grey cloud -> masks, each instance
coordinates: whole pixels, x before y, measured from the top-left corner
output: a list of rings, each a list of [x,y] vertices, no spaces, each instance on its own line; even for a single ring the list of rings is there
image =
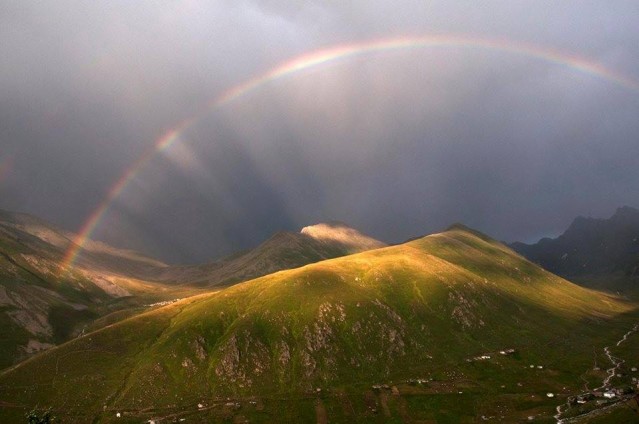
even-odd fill
[[[504,240],[529,240],[562,230],[574,215],[606,216],[623,203],[638,206],[639,172],[634,162],[639,155],[639,93],[568,67],[505,52],[457,48],[380,53],[327,64],[264,85],[222,109],[207,113],[183,134],[181,142],[149,162],[114,204],[93,236],[122,246],[132,247],[171,261],[196,262],[252,246],[278,229],[295,229],[316,221],[338,218],[390,242],[440,229],[459,220]],[[20,2],[0,1],[0,37],[4,59],[0,63],[0,163],[10,157],[15,165],[0,183],[0,207],[33,213],[77,231],[119,177],[162,135],[186,118],[202,112],[207,102],[228,88],[297,55],[336,44],[423,33],[459,33],[540,44],[597,60],[609,67],[639,80],[639,32],[635,23],[639,10],[637,2],[484,2],[471,6],[467,3],[409,1],[293,2],[273,0],[193,2]]]

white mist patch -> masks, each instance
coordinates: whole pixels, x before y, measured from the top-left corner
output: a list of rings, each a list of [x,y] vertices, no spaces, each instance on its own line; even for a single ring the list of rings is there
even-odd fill
[[[369,250],[387,246],[380,241],[367,236],[354,229],[347,226],[341,223],[321,223],[314,225],[305,227],[299,232],[320,241],[331,242],[337,242],[346,246],[351,249],[364,250]]]

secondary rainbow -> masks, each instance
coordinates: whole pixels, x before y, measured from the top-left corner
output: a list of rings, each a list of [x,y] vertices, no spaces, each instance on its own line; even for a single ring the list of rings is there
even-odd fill
[[[380,52],[412,49],[457,47],[462,48],[483,49],[525,56],[553,63],[603,79],[629,90],[639,93],[639,82],[587,58],[550,48],[528,43],[501,39],[472,37],[464,35],[428,35],[424,36],[409,36],[347,44],[319,50],[296,57],[264,73],[230,88],[208,102],[201,112],[181,122],[168,132],[140,156],[115,183],[102,201],[89,217],[66,252],[61,265],[63,271],[71,268],[85,244],[97,227],[112,203],[127,187],[134,178],[155,155],[167,149],[179,139],[182,132],[208,113],[229,103],[236,99],[269,83],[296,73],[325,64]]]

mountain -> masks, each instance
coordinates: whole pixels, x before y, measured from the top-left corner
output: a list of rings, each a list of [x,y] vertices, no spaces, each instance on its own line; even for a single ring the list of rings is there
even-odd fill
[[[176,288],[139,278],[150,270],[167,266],[132,251],[117,249],[98,242],[88,241],[76,267],[72,270],[62,272],[60,265],[68,248],[72,245],[73,235],[31,215],[0,211],[0,368],[4,368],[23,358],[71,338],[99,317],[117,311],[194,293],[192,289]]]
[[[18,241],[30,250],[50,259],[54,259],[56,267],[75,239],[75,234],[57,227],[45,221],[27,214],[4,211],[0,210],[0,229],[2,236]],[[167,265],[157,260],[146,257],[137,252],[113,247],[101,242],[88,240],[84,243],[82,251],[76,261],[76,267],[130,276],[143,277],[152,269],[166,267]]]
[[[279,232],[255,248],[211,263],[200,265],[172,266],[159,269],[153,278],[166,282],[213,287],[227,286],[235,283],[252,279],[286,269],[290,269],[325,260],[387,246],[382,242],[374,239],[340,222],[330,222],[304,227],[299,233],[289,232]]]
[[[385,245],[340,223],[320,224],[304,228],[300,233],[280,232],[254,249],[209,264],[188,266],[171,266],[133,251],[113,247],[101,242],[87,240],[71,271],[61,272],[60,266],[67,251],[73,244],[76,235],[30,215],[0,210],[0,369],[75,336],[85,329],[96,327],[94,322],[110,322],[140,311],[146,305],[183,297],[202,291],[194,286],[223,286],[265,275],[279,270],[298,267],[306,264],[378,247]],[[107,314],[112,318],[102,319]]]
[[[510,246],[525,257],[552,272],[570,279],[577,281],[610,288],[618,288],[626,286],[636,287],[639,280],[639,210],[626,206],[618,209],[610,219],[601,219],[578,217],[561,236],[554,239],[545,238],[534,244],[514,243]]]
[[[16,422],[32,407],[51,408],[55,417],[71,422],[287,422],[475,422],[482,416],[509,422],[527,421],[528,415],[550,423],[556,407],[587,383],[593,387],[609,374],[592,366],[607,361],[603,348],[621,339],[638,320],[637,305],[569,283],[526,260],[502,244],[460,225],[446,231],[392,247],[381,248],[275,273],[212,293],[198,295],[121,321],[44,352],[0,374],[0,422]],[[623,345],[611,351],[619,358],[624,356]],[[631,380],[626,371],[614,384]]]

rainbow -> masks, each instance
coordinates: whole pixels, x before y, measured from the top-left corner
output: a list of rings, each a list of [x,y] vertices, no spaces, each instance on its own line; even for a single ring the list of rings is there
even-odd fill
[[[639,93],[639,82],[584,57],[529,43],[500,39],[471,37],[463,35],[429,35],[425,36],[409,36],[347,44],[319,50],[296,57],[264,73],[230,88],[206,104],[200,113],[181,122],[159,139],[134,162],[115,183],[102,201],[89,217],[65,253],[61,266],[62,271],[71,268],[88,239],[98,226],[113,201],[126,189],[129,184],[148,162],[157,154],[167,149],[179,139],[182,132],[212,110],[219,108],[253,91],[266,84],[306,70],[336,61],[341,61],[380,52],[440,47],[457,47],[490,50],[529,57],[560,65],[608,81],[626,89]]]

